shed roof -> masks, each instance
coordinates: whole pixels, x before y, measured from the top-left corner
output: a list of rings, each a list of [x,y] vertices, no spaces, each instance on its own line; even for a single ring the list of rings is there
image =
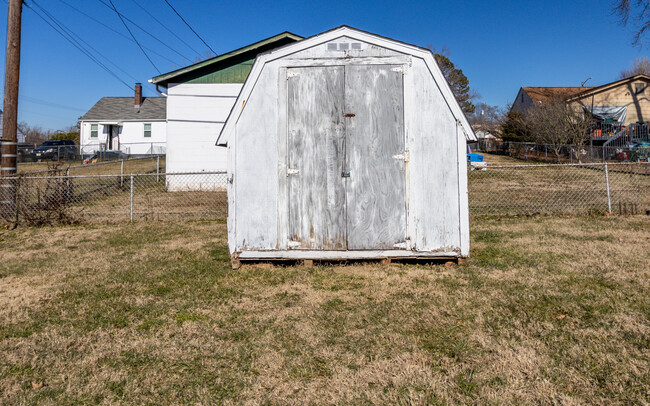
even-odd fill
[[[212,73],[224,70],[249,61],[251,66],[254,59],[257,54],[268,51],[274,48],[304,39],[300,36],[286,31],[279,34],[229,52],[167,73],[155,77],[149,80],[151,83],[165,87],[170,83],[184,83]],[[245,80],[250,68],[245,73],[241,83]]]
[[[245,103],[253,89],[263,67],[266,63],[296,52],[321,44],[342,36],[353,38],[370,43],[379,44],[383,47],[414,55],[423,59],[427,65],[447,102],[448,106],[456,120],[460,123],[468,141],[477,141],[477,138],[454,96],[437,63],[431,50],[364,31],[345,25],[335,28],[291,44],[258,55],[252,70],[245,83],[218,137],[217,145],[225,146],[236,122],[244,107]],[[236,109],[235,106],[243,106]]]
[[[103,97],[85,114],[78,120],[83,121],[108,120],[122,120],[133,121],[144,120],[166,120],[166,97],[144,97],[140,108],[134,107],[134,97]]]

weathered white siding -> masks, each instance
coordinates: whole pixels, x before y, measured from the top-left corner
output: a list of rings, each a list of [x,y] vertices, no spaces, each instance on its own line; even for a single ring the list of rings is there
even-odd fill
[[[142,122],[126,121],[120,121],[112,126],[119,129],[119,134],[113,134],[113,150],[120,150],[125,153],[134,155],[151,154],[165,154],[166,150],[166,143],[167,125],[165,121],[146,121]],[[109,124],[101,124],[109,121],[82,121],[80,124],[80,148],[81,154],[86,155],[92,154],[99,150],[103,146],[108,149]],[[98,124],[98,137],[91,137],[91,124]],[[144,124],[151,124],[151,137],[145,137]]]
[[[434,250],[443,247],[460,247],[460,243],[459,168],[459,159],[458,150],[462,152],[461,166],[465,167],[464,151],[466,151],[465,134],[457,129],[458,125],[442,94],[433,80],[426,64],[420,59],[414,59],[410,70],[405,77],[407,91],[405,97],[409,102],[406,108],[408,150],[410,155],[409,168],[409,219],[411,243],[413,248],[425,251]]]
[[[241,88],[242,84],[170,84],[168,89],[167,108],[167,153],[166,168],[168,172],[204,172],[225,171],[227,164],[227,155],[226,148],[215,146],[215,140],[220,132]],[[183,190],[207,187],[210,180],[214,183],[216,178],[210,175],[203,177],[196,175],[192,176],[176,176],[168,178],[168,187],[172,190]]]
[[[427,51],[345,28],[350,34],[337,37],[330,32],[305,41],[259,57],[218,142],[227,141],[229,154],[228,173],[233,182],[229,187],[229,246],[232,254],[241,258],[364,258],[391,256],[469,256],[469,231],[466,168],[466,138],[474,136],[433,59]],[[363,224],[347,222],[343,247],[325,236],[341,221],[331,219],[331,207],[344,201],[347,207],[340,215],[363,220]],[[353,173],[344,182],[347,199],[339,197],[336,180],[349,170]],[[307,229],[295,217],[296,209],[313,217],[321,215],[327,218],[311,219]],[[293,85],[297,75],[311,75],[312,79],[302,85]],[[297,188],[323,188],[323,194],[299,193]],[[310,207],[300,199],[324,195]],[[296,181],[305,167],[310,171],[308,181]],[[322,93],[318,96],[298,97],[296,91]],[[339,131],[343,133],[343,156],[338,150]],[[341,158],[350,165],[341,174],[339,167]],[[341,73],[352,83],[342,84],[337,79]],[[302,127],[311,128],[312,134],[301,135]],[[402,140],[394,140],[392,133],[401,133]],[[312,176],[320,168],[323,179]],[[344,101],[340,107],[337,103],[341,91]],[[296,111],[297,103],[310,104]],[[363,226],[363,233],[354,233],[355,228]],[[300,157],[301,153],[314,155],[310,158]],[[400,216],[401,207],[405,207],[406,215]],[[405,242],[398,237],[405,233]]]

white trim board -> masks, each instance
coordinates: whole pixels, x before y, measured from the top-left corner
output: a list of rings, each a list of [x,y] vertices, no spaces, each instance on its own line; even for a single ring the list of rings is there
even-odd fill
[[[283,250],[281,251],[245,251],[238,254],[236,258],[243,259],[326,259],[365,259],[388,258],[457,258],[462,256],[459,253],[451,251],[435,252],[425,252],[401,250],[383,250],[361,251],[330,251],[308,250]]]

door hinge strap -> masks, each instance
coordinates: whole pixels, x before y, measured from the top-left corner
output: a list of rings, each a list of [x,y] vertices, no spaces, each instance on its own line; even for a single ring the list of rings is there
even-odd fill
[[[393,245],[394,248],[402,249],[406,249],[407,247],[407,246],[406,242],[401,242]]]
[[[406,74],[408,73],[408,65],[403,65],[401,66],[390,69],[392,70],[390,71],[399,72],[405,75]]]
[[[296,248],[301,247],[302,244],[298,241],[289,240],[291,241],[288,242],[288,247],[291,248]]]
[[[409,160],[409,156],[408,151],[403,152],[405,153],[394,155],[392,157],[393,159],[397,159],[407,161]]]
[[[299,170],[294,168],[288,168],[287,171],[287,175],[299,174]]]
[[[287,79],[298,76],[298,73],[294,71],[287,71]]]

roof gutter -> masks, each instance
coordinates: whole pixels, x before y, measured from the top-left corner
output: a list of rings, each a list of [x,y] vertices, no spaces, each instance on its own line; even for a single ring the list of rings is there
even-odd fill
[[[161,95],[165,97],[168,97],[168,94],[165,93],[159,89],[159,85],[158,84],[154,85],[156,86],[156,91]],[[151,83],[151,80],[150,81]]]

